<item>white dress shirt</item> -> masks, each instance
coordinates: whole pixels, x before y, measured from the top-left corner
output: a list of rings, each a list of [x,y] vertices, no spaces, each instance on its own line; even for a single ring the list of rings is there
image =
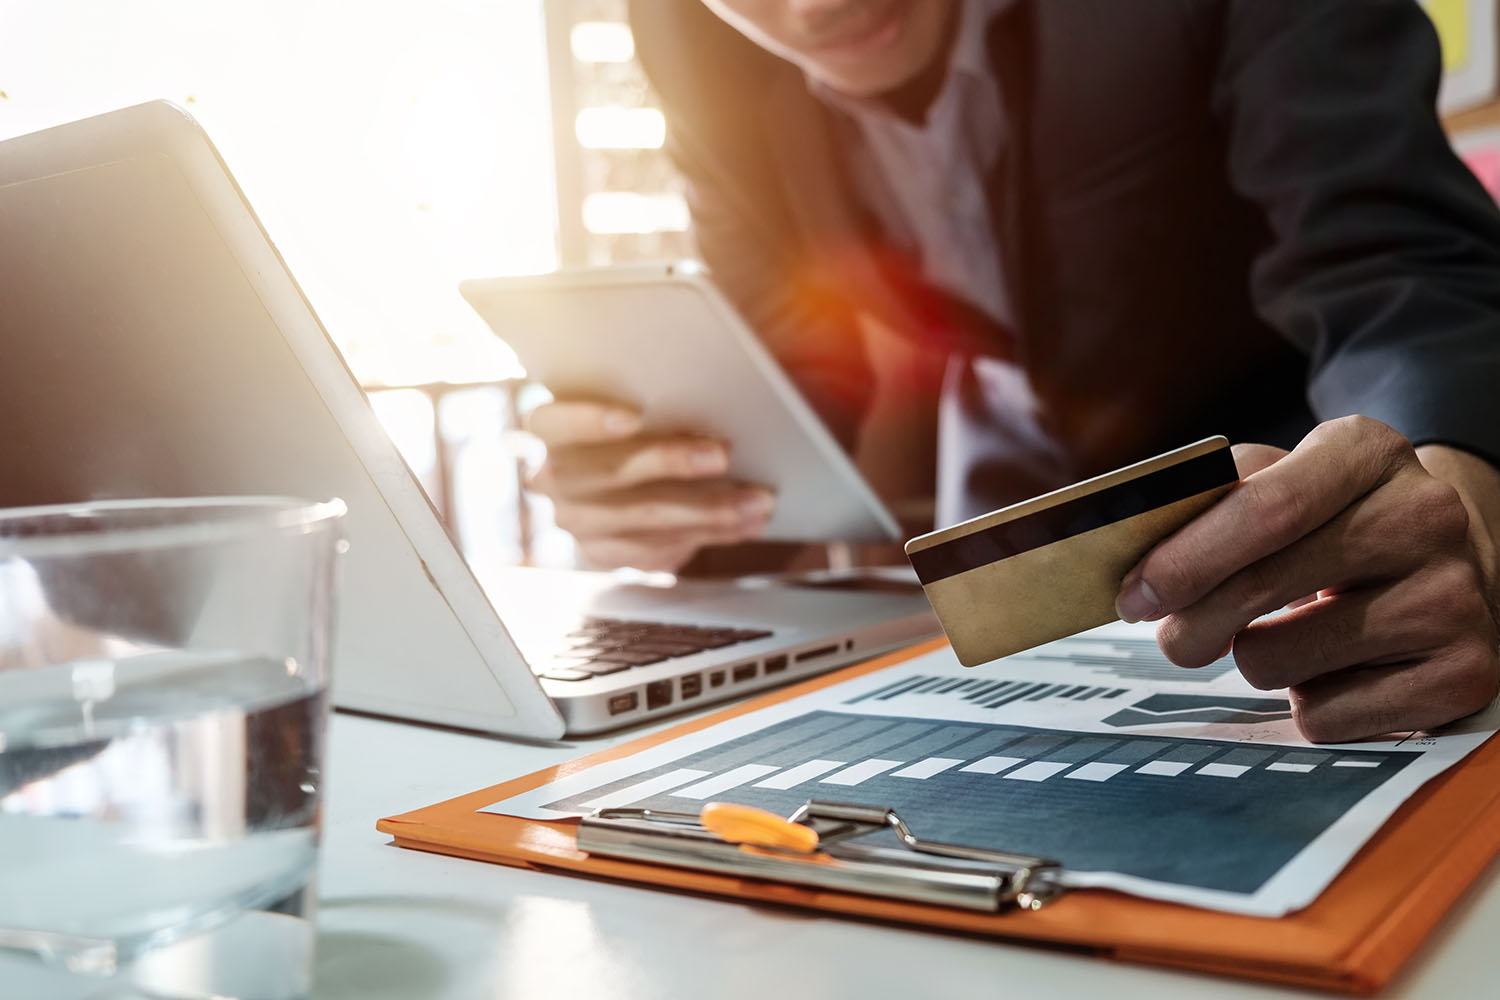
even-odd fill
[[[925,281],[980,309],[1004,327],[1012,327],[1015,316],[1003,279],[1000,253],[993,230],[986,180],[998,160],[1004,139],[1004,123],[999,91],[989,65],[986,38],[989,20],[1012,0],[960,0],[958,25],[947,76],[922,125],[908,122],[876,99],[853,99],[810,80],[812,93],[855,124],[848,160],[857,194],[895,246],[919,257]]]

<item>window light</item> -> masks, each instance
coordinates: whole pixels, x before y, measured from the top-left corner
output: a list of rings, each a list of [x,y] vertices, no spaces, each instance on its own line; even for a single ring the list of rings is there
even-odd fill
[[[581,22],[571,30],[570,43],[575,60],[586,63],[624,63],[633,59],[635,51],[633,37],[627,24],[615,22]]]
[[[580,144],[589,149],[660,149],[664,142],[666,125],[662,112],[653,108],[592,107],[581,110],[575,120],[575,133]]]
[[[678,194],[643,194],[627,192],[607,192],[588,195],[582,204],[582,216],[585,227],[589,232],[600,235],[642,234],[685,231],[689,225],[689,212],[684,199]]]

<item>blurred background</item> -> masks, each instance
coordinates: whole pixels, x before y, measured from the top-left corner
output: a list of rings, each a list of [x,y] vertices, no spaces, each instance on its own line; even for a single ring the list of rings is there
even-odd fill
[[[255,0],[0,0],[0,139],[159,97],[180,103],[207,129],[406,458],[471,554],[539,565],[568,565],[574,558],[569,537],[553,528],[546,502],[523,494],[518,482],[535,446],[517,431],[517,413],[538,399],[512,355],[458,295],[460,279],[693,256],[687,207],[662,147],[669,128],[637,64],[622,0]],[[1500,103],[1496,99],[1497,0],[1422,0],[1443,39],[1445,76],[1439,104],[1456,146],[1493,193],[1500,191]]]

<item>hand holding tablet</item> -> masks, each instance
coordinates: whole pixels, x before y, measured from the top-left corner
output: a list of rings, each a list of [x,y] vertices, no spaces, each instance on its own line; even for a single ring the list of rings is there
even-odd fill
[[[761,537],[776,505],[773,491],[729,477],[729,446],[716,438],[683,434],[661,435],[644,434],[641,414],[630,408],[589,399],[565,398],[541,405],[527,415],[527,429],[545,443],[548,456],[528,485],[552,499],[556,525],[572,534],[589,565],[607,567],[628,566],[647,571],[676,572],[703,547],[739,543]]]
[[[644,569],[676,569],[701,546],[757,539],[800,542],[885,541],[899,538],[899,526],[787,376],[704,273],[690,266],[667,264],[611,267],[465,282],[461,287],[467,300],[516,353],[530,376],[547,386],[557,401],[532,412],[529,428],[548,445],[548,461],[534,485],[557,502],[558,523],[576,536],[595,565],[628,565]]]

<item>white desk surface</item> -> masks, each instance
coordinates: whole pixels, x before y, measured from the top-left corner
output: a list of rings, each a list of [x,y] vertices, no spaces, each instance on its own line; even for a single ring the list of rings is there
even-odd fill
[[[891,1000],[1034,997],[1147,1000],[1327,997],[1320,994],[1114,962],[1092,956],[843,919],[505,867],[396,848],[373,827],[377,819],[461,795],[638,734],[542,747],[348,715],[333,716],[325,833],[321,866],[315,1000],[645,1000],[649,998]],[[1384,997],[1432,1000],[1488,995],[1495,977],[1495,942],[1500,936],[1500,865],[1492,865]],[[115,995],[0,954],[0,1000],[101,1000]]]
[[[1092,957],[536,872],[399,849],[373,827],[376,819],[463,794],[639,734],[540,747],[338,714],[332,724],[328,814],[320,879],[319,949],[316,1000],[485,1000],[580,997],[590,1000],[645,1000],[649,998],[847,998],[857,1000],[1025,996],[1169,1000],[1327,995],[1130,965]],[[1500,938],[1500,866],[1492,866],[1383,997],[1442,998],[1483,995],[1495,976],[1495,941]]]

